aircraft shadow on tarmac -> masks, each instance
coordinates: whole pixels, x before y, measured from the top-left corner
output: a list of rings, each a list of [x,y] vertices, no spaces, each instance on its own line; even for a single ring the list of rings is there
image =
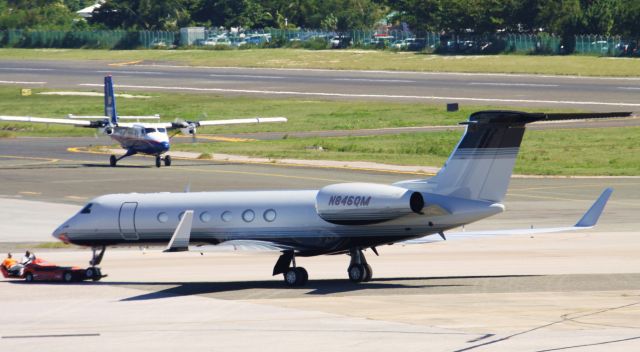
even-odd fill
[[[94,163],[88,163],[55,163],[4,167],[0,166],[0,170],[28,170],[51,169],[69,169],[92,168],[100,168],[109,169],[114,168],[107,164],[98,162]],[[199,166],[222,166],[245,165],[247,164],[228,162],[204,161],[197,161],[174,164],[169,168],[175,168]],[[156,169],[157,167],[152,164],[147,165],[145,164],[126,164],[118,164],[115,169]]]
[[[474,287],[473,283],[461,283],[460,280],[486,279],[506,279],[518,277],[532,277],[537,275],[496,275],[494,276],[463,276],[441,277],[389,278],[379,278],[367,283],[354,284],[345,279],[315,280],[310,281],[303,287],[287,288],[280,280],[266,281],[231,282],[189,282],[185,283],[175,282],[108,282],[100,283],[105,285],[124,286],[153,292],[122,299],[121,301],[129,301],[150,300],[181,296],[200,295],[207,295],[217,298],[226,299],[287,298],[308,295],[355,295],[367,293],[367,291],[392,290],[396,291],[400,290],[409,294],[413,292],[420,293],[434,289]],[[457,281],[450,283],[441,283],[445,280]],[[437,279],[438,283],[428,283]],[[159,286],[160,290],[153,290]]]
[[[214,298],[235,300],[246,299],[270,299],[300,297],[307,295],[357,295],[371,293],[383,293],[379,290],[392,290],[396,293],[411,294],[437,293],[432,290],[438,291],[458,288],[455,292],[479,292],[478,283],[473,280],[497,280],[519,278],[532,278],[546,275],[490,275],[488,276],[471,276],[378,278],[366,283],[354,284],[345,279],[311,280],[303,287],[287,288],[281,280],[259,281],[213,282],[159,282],[125,281],[78,282],[72,283],[50,282],[41,282],[9,281],[10,284],[39,285],[82,285],[115,286],[132,288],[150,292],[122,299],[119,301],[138,301],[197,295],[209,296]]]

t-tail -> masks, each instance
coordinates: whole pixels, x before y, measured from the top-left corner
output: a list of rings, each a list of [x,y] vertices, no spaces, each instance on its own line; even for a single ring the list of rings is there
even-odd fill
[[[433,177],[427,180],[402,182],[401,185],[409,188],[426,191],[437,194],[457,197],[467,199],[500,202],[504,199],[524,134],[526,124],[537,121],[574,120],[631,116],[631,112],[593,113],[557,113],[553,114],[520,112],[514,111],[481,111],[472,114],[467,122],[461,123],[467,126],[463,136],[441,170]]]
[[[104,110],[105,108],[104,114],[109,117],[110,123],[112,125],[117,125],[118,119],[116,108],[116,104],[114,90],[113,85],[112,76],[109,75],[104,77]]]

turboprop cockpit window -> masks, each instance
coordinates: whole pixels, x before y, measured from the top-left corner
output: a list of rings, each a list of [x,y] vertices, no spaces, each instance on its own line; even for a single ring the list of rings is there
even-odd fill
[[[158,132],[166,133],[166,129],[164,128],[158,128]]]
[[[90,214],[91,212],[91,208],[93,204],[91,203],[87,204],[80,212],[82,214]]]
[[[146,134],[158,131],[154,128],[145,128],[145,132]]]

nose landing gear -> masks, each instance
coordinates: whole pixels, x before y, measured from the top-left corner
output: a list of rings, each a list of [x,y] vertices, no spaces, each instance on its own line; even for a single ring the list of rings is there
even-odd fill
[[[97,267],[101,262],[106,250],[106,246],[99,247],[92,247],[92,258],[89,263],[92,265],[85,270],[85,277],[94,281],[98,281],[107,276],[101,273],[101,268]]]

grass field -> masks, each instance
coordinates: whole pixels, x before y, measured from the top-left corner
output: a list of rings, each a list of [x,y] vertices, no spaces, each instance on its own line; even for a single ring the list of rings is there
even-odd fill
[[[440,105],[415,103],[359,102],[290,99],[262,99],[250,97],[225,97],[212,95],[160,93],[151,95],[151,99],[126,99],[118,98],[118,112],[122,115],[147,115],[160,113],[164,120],[169,121],[179,118],[188,119],[218,119],[263,116],[286,116],[290,121],[283,124],[268,124],[201,128],[198,133],[231,133],[267,131],[284,131],[345,130],[375,128],[438,125],[452,125],[467,119],[469,114],[480,109],[488,109],[492,107],[463,106],[460,111],[453,113],[446,112],[444,104]],[[63,117],[70,113],[78,115],[99,115],[103,113],[103,97],[91,97],[38,95],[39,90],[34,90],[33,96],[21,97],[17,87],[0,87],[0,114],[51,117]],[[51,125],[16,123],[0,123],[0,137],[21,136],[72,136],[93,135],[95,130],[56,125]]]
[[[342,69],[361,70],[388,70],[436,72],[519,73],[564,75],[595,76],[640,77],[640,59],[613,58],[586,56],[542,56],[520,55],[456,56],[427,55],[418,53],[363,50],[324,50],[318,51],[298,49],[211,50],[100,50],[78,49],[0,49],[0,59],[25,60],[104,60],[114,63],[129,63],[142,60],[146,63],[164,63],[184,65],[290,68]]]
[[[369,161],[403,165],[442,166],[462,134],[460,131],[440,132],[361,137],[313,138],[237,143],[214,143],[186,144],[177,145],[174,149],[199,152],[208,154],[223,153],[279,158],[318,159],[352,161]],[[515,169],[515,173],[542,175],[640,175],[640,146],[637,142],[640,134],[640,127],[621,128],[528,131],[525,136]]]

